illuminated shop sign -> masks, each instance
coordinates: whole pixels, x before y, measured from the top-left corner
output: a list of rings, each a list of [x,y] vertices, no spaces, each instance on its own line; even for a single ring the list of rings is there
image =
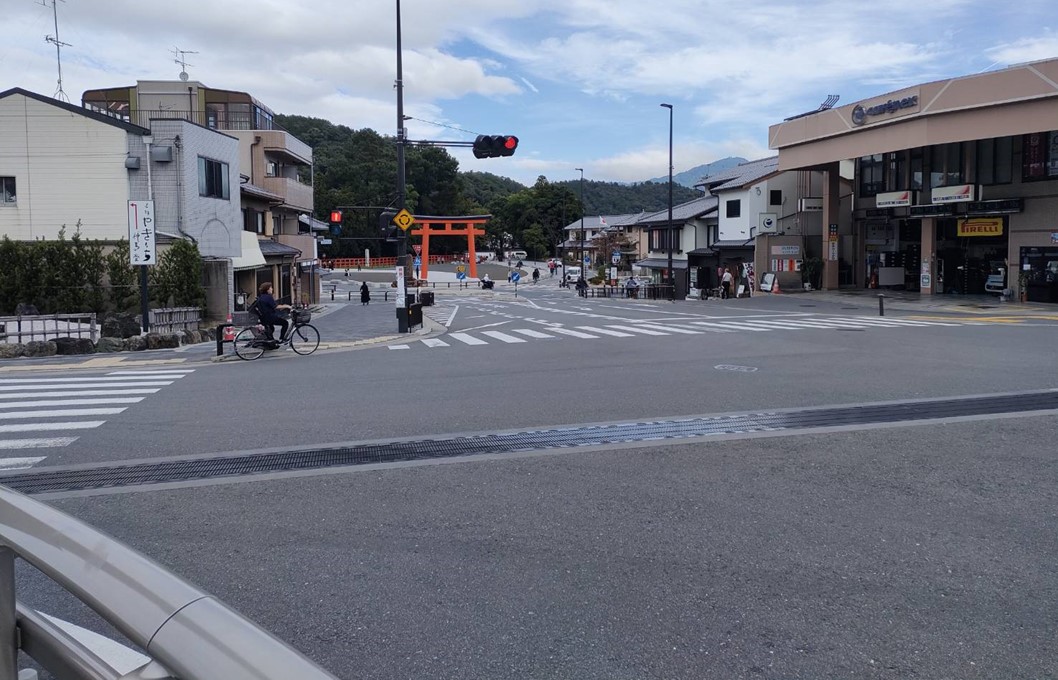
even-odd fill
[[[917,107],[919,103],[919,97],[917,94],[899,99],[890,99],[885,102],[866,107],[862,105],[858,104],[854,107],[851,114],[852,122],[857,125],[862,125],[868,122],[870,117],[886,114],[892,114],[901,111],[905,109]]]
[[[958,221],[957,230],[957,236],[962,237],[990,237],[1003,235],[1004,220],[1001,216],[996,218],[983,218],[963,219]]]

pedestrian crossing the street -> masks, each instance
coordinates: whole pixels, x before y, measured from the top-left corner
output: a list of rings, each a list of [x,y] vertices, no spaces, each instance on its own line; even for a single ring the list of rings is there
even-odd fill
[[[465,346],[501,345],[520,344],[532,340],[582,339],[652,337],[810,330],[877,330],[982,325],[978,323],[940,319],[929,320],[888,317],[834,317],[812,316],[782,317],[771,316],[767,317],[735,317],[728,319],[693,320],[689,318],[677,321],[625,321],[613,324],[612,319],[603,319],[592,325],[577,325],[571,326],[542,323],[530,329],[504,325],[502,329],[493,328],[449,333],[439,338],[430,338],[415,342],[389,345],[389,350],[407,350],[419,347],[435,349]]]
[[[192,373],[195,369],[160,369],[154,370],[118,370],[97,376],[0,378],[0,471],[32,467],[47,458],[39,453],[43,450],[68,446],[78,439],[78,433],[104,426],[107,416],[115,416]]]

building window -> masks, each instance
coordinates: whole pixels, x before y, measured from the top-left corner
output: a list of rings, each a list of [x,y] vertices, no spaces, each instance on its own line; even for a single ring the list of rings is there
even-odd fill
[[[869,156],[861,157],[859,161],[860,192],[861,196],[868,197],[876,196],[880,192],[884,191],[884,178],[885,170],[883,154],[876,154]]]
[[[931,147],[930,177],[930,188],[960,185],[964,183],[963,176],[963,152],[961,143],[956,142]]]
[[[266,164],[266,177],[276,177],[280,176],[280,167],[278,163],[273,161],[267,161]]]
[[[916,148],[911,150],[910,157],[910,170],[909,174],[911,190],[919,191],[923,189],[923,152],[922,148]]]
[[[1007,184],[1013,182],[1013,137],[1003,137],[977,141],[976,159],[977,183],[984,185]]]
[[[0,205],[12,205],[16,204],[16,181],[14,177],[0,177]]]
[[[274,128],[272,114],[254,105],[255,129],[262,130],[270,130]]]
[[[728,200],[726,203],[726,217],[731,218],[735,218],[740,217],[741,211],[741,202],[738,198],[734,200]]]
[[[769,204],[772,206],[781,206],[783,202],[782,191],[780,190],[770,190],[770,197]]]
[[[676,228],[673,229],[660,228],[649,231],[649,250],[654,251],[663,251],[667,252],[669,247],[669,236],[671,231],[671,238],[673,245],[674,252],[682,252],[680,240],[680,230]]]
[[[198,162],[199,188],[200,196],[218,198],[226,200],[230,198],[229,187],[229,167],[227,163],[199,157]]]
[[[907,155],[905,151],[887,153],[888,176],[887,177],[886,186],[888,191],[902,191],[908,188],[907,165]]]
[[[1058,178],[1058,132],[1053,132],[1027,134],[1023,136],[1022,149],[1022,157],[1023,161],[1022,176],[1022,181],[1034,181]]]
[[[228,125],[227,129],[236,130],[247,130],[254,129],[252,120],[251,107],[250,103],[228,103]]]

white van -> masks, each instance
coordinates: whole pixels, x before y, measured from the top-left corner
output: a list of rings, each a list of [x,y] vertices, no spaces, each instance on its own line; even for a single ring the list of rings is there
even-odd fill
[[[528,257],[527,252],[523,250],[513,250],[507,252],[507,259],[514,261],[521,260],[525,261]]]

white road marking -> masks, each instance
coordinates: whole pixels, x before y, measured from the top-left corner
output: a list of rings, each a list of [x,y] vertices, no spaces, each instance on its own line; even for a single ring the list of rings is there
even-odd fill
[[[645,328],[641,328],[636,326],[608,325],[608,328],[653,336],[664,336],[669,334]]]
[[[138,371],[127,370],[111,372],[106,375],[110,376],[138,376],[161,377],[184,377],[192,372],[196,369],[181,369],[179,370]]]
[[[464,333],[451,333],[448,337],[459,341],[469,345],[485,345],[489,343]]]
[[[681,334],[701,334],[702,331],[655,324],[640,324],[641,327],[647,328],[660,331],[663,331]]]
[[[45,459],[45,457],[20,457],[18,458],[0,458],[0,470],[12,470],[29,468]],[[2,448],[2,442],[0,442],[0,448]],[[29,440],[20,440],[23,441],[31,441]]]
[[[741,325],[732,322],[720,323],[697,321],[699,322],[691,322],[691,325],[715,328],[722,330],[745,330],[765,332],[771,329],[745,325]]]
[[[513,332],[528,336],[528,337],[544,339],[552,339],[556,336],[529,329],[511,329]]]
[[[445,327],[449,327],[454,320],[459,310],[459,305],[456,305],[448,318],[443,324]]]
[[[578,326],[579,329],[590,332],[615,337],[634,337],[633,334],[602,328],[587,326]]]
[[[113,408],[95,408],[73,409],[56,409],[32,411],[17,411],[0,413],[0,420],[9,420],[31,418],[70,417],[90,416],[113,415],[119,414],[127,410],[127,407],[117,407]]]
[[[528,341],[499,331],[483,331],[483,335],[485,335],[500,340],[505,343],[511,344],[524,343]]]
[[[110,404],[132,404],[143,401],[144,397],[130,397],[126,398],[100,398],[78,399],[53,399],[12,403],[0,403],[0,409],[35,407],[74,406],[80,406]]]
[[[405,344],[402,344],[398,345],[391,345],[387,348],[390,350],[403,350],[410,349],[410,345]]]
[[[81,421],[79,422],[43,423],[27,424],[0,425],[0,433],[13,432],[52,431],[83,429],[92,429],[103,425],[105,421]]]
[[[549,329],[553,332],[585,339],[598,339],[599,336],[580,332],[574,330],[554,327]]]
[[[173,381],[150,381],[123,383],[80,383],[75,385],[67,384],[7,385],[0,385],[0,391],[7,392],[21,390],[72,389],[88,389],[97,388],[101,389],[119,387],[138,387],[143,386],[150,387],[171,385]]]
[[[78,437],[56,437],[52,438],[12,439],[0,439],[0,449],[46,448],[64,447],[75,441]]]
[[[154,394],[161,390],[154,387],[154,389],[127,389],[105,390],[90,390],[43,392],[38,392],[30,393],[26,392],[20,393],[0,393],[0,399],[45,398],[80,396],[103,396],[118,395],[141,394]]]
[[[99,382],[103,383],[126,382],[131,382],[138,383],[142,381],[146,384],[147,377],[116,377],[99,376],[95,377],[76,377],[54,378],[32,378],[0,379],[0,385],[42,384],[43,383],[94,383]],[[178,375],[174,376],[158,376],[168,380],[172,380],[184,377],[184,375]]]
[[[429,347],[446,347],[450,346],[449,344],[444,342],[441,340],[433,338],[422,339],[422,343]]]

